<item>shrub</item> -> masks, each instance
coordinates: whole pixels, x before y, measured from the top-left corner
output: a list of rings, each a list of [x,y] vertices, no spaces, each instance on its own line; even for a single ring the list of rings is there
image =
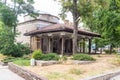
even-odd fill
[[[41,50],[35,50],[32,54],[32,58],[37,59],[35,60],[40,60],[41,59],[43,55]]]
[[[67,60],[67,56],[64,56],[60,57],[60,60],[65,61]]]
[[[91,61],[95,61],[95,59],[89,55],[87,54],[74,54],[73,57],[74,60],[80,60]]]
[[[0,53],[0,60],[3,60],[8,57]]]
[[[46,61],[49,60],[59,60],[60,56],[59,58],[59,54],[58,56],[57,53],[47,53],[49,54],[44,54],[41,59]]]
[[[110,50],[104,50],[105,53],[108,54],[110,53]],[[112,50],[112,53],[116,54],[117,53],[116,50]]]
[[[16,61],[14,60],[17,60],[17,58],[13,57],[7,57],[9,58],[5,58],[5,59],[1,61],[5,63]]]
[[[25,54],[29,54],[29,50],[30,51],[28,46],[24,44],[19,43],[13,44],[9,47],[11,48],[5,48],[0,51],[5,55],[10,55],[14,57],[21,57]]]

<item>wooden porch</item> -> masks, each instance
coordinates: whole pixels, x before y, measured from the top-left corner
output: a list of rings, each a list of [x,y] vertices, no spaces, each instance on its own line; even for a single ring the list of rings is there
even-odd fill
[[[44,53],[48,53],[52,52],[57,53],[61,55],[66,55],[64,54],[69,55],[73,54],[72,53],[72,48],[73,50],[72,46],[73,42],[72,44],[72,37],[73,39],[72,35],[74,34],[67,32],[56,32],[52,33],[46,33],[34,35],[32,35],[30,39],[31,39],[30,42],[31,50],[33,51],[37,49],[41,49],[43,52]],[[77,43],[78,43],[77,52],[80,53],[91,53],[91,52],[92,36],[87,36],[78,34],[78,38]],[[87,49],[86,50],[86,46],[85,44],[87,40],[88,44],[89,44]]]

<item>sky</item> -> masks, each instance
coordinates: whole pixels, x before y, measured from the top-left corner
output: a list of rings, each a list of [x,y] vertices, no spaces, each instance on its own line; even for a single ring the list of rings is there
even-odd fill
[[[40,11],[54,15],[58,17],[59,17],[59,14],[61,10],[61,6],[60,3],[56,2],[58,1],[50,0],[34,0],[35,4],[33,5],[36,10],[40,10]],[[71,13],[68,13],[68,17],[65,19],[72,21],[72,17]],[[19,21],[22,22],[23,21],[23,17],[19,17]]]

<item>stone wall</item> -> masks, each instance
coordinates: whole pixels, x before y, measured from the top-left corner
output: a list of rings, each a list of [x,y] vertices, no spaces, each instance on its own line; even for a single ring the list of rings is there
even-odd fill
[[[22,67],[16,65],[12,63],[9,63],[8,66],[9,69],[17,74],[22,77],[26,80],[49,80],[47,78],[41,77],[41,76],[37,74],[22,68]]]
[[[80,79],[83,80],[108,80],[113,77],[119,75],[120,75],[120,69],[119,71],[111,72],[105,74],[101,74],[96,76],[93,76],[88,78]]]

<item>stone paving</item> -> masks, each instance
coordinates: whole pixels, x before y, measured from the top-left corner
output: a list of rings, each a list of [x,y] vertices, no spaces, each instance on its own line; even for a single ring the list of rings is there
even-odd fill
[[[0,64],[0,80],[26,80],[22,78],[16,74],[9,70],[7,66],[1,66]]]

